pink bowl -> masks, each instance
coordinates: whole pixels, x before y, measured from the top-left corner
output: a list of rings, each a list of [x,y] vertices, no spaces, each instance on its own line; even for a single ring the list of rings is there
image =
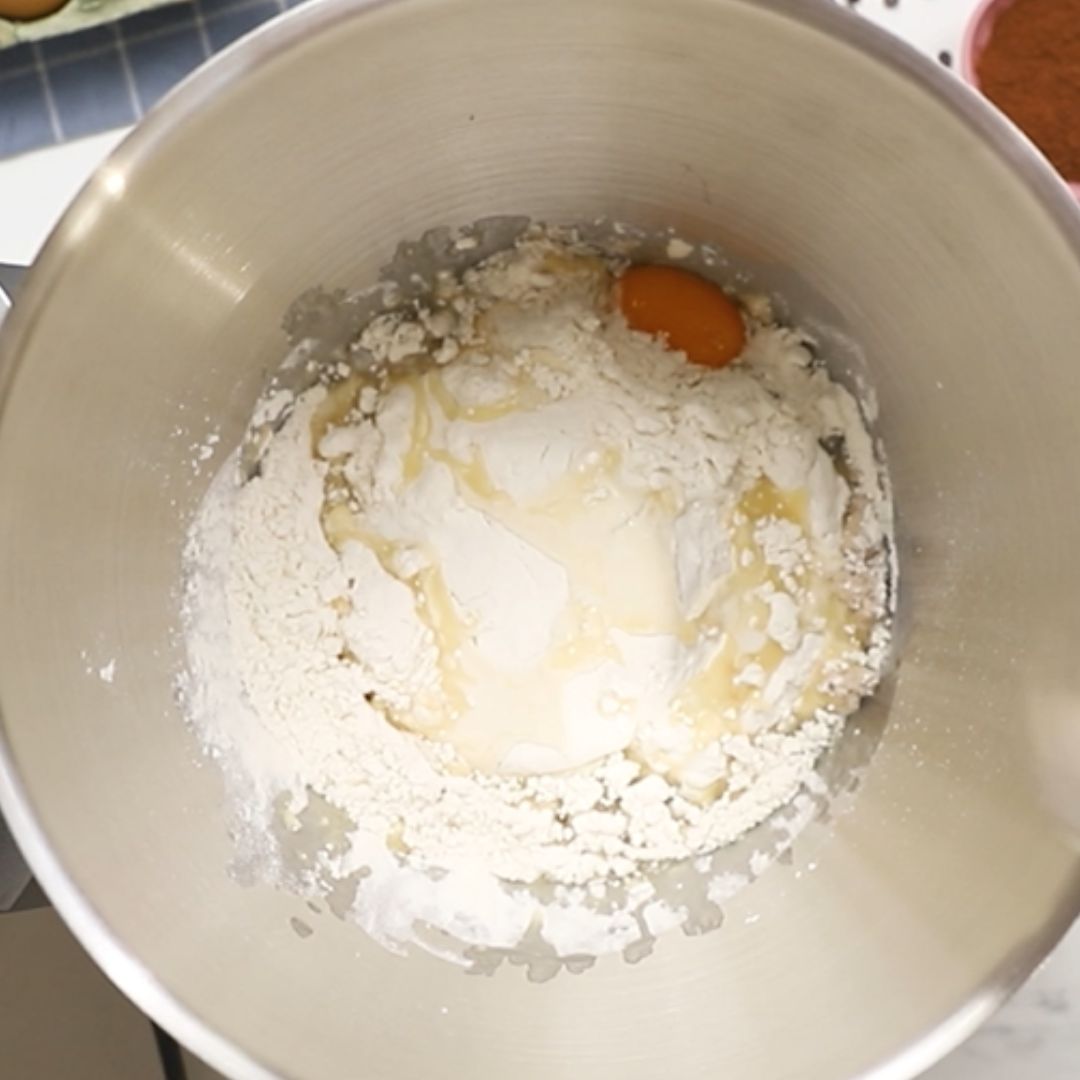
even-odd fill
[[[959,58],[959,72],[966,82],[977,90],[981,90],[976,70],[978,60],[990,41],[996,21],[1001,14],[1014,4],[1017,0],[981,0],[969,18],[962,39]],[[1065,181],[1079,200],[1080,198],[1080,182]]]

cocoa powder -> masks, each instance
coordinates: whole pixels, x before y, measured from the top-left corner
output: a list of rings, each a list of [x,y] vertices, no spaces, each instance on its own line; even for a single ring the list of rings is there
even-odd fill
[[[1080,181],[1080,0],[1016,0],[997,16],[987,47],[975,63],[980,89],[1030,137],[1066,179]]]

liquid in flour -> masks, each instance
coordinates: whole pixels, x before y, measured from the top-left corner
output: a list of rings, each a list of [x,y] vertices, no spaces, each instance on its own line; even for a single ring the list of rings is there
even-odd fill
[[[201,724],[270,795],[289,790],[299,806],[313,790],[354,824],[346,849],[325,861],[331,876],[362,870],[354,915],[377,938],[400,948],[423,922],[472,945],[511,949],[539,920],[556,952],[573,938],[576,952],[624,947],[644,925],[628,912],[600,918],[587,902],[605,882],[629,883],[636,913],[649,901],[648,873],[656,863],[702,856],[736,838],[798,793],[820,754],[879,676],[888,637],[890,512],[878,462],[854,401],[814,362],[797,332],[746,317],[749,338],[739,360],[723,370],[701,369],[656,337],[631,330],[610,301],[621,261],[539,230],[456,280],[444,279],[431,303],[375,318],[360,337],[354,370],[301,394],[251,480],[219,479],[194,533],[190,644],[196,680],[202,651],[228,643],[232,691],[203,685]],[[536,898],[539,885],[558,892],[547,905]],[[567,920],[592,930],[569,934]]]

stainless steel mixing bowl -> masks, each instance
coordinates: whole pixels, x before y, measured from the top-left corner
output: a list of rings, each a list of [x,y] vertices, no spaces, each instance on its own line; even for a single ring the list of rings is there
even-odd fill
[[[1047,809],[1033,746],[1060,765],[1055,732],[1070,732],[1080,689],[1078,576],[1080,481],[1080,219],[1067,191],[1015,131],[947,75],[838,10],[803,0],[323,0],[261,32],[209,65],[148,119],[97,173],[52,236],[2,332],[0,442],[0,804],[42,884],[92,955],[141,1007],[220,1069],[235,1076],[417,1080],[436,1076],[648,1080],[665,1075],[792,1080],[911,1076],[968,1033],[1051,947],[1079,909],[1080,861]],[[864,347],[877,389],[901,518],[907,629],[887,726],[851,810],[805,834],[790,865],[776,865],[728,904],[726,926],[698,939],[669,934],[639,966],[611,957],[586,974],[532,985],[514,968],[475,978],[431,957],[396,958],[334,918],[302,940],[289,919],[312,917],[300,899],[231,881],[221,779],[199,757],[174,703],[176,592],[183,527],[210,474],[191,471],[191,447],[220,425],[224,448],[238,439],[260,384],[282,355],[281,312],[309,285],[365,285],[403,237],[498,212],[562,221],[605,215],[719,241],[735,255],[807,285],[801,311],[844,328]]]

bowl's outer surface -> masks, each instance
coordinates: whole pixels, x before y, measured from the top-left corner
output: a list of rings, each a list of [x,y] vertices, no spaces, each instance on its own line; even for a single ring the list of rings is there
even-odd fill
[[[1080,363],[1080,226],[1066,190],[1000,119],[924,61],[839,12],[793,0],[399,0],[385,5],[326,0],[270,28],[211,64],[144,125],[95,176],[48,245],[0,339],[0,573],[5,617],[0,625],[0,802],[46,889],[94,956],[136,1001],[218,1067],[235,1075],[414,1080],[438,1076],[647,1080],[663,1075],[793,1080],[910,1076],[959,1039],[1043,956],[1078,910],[1078,860],[1046,808],[1046,793],[1076,791],[1055,732],[1070,732],[1080,689],[1077,553],[1080,549]],[[365,285],[403,237],[503,211],[571,221],[603,214],[724,242],[735,256],[803,281],[829,302],[802,312],[842,325],[865,349],[879,399],[902,524],[906,638],[886,731],[851,811],[800,840],[792,866],[775,866],[728,905],[726,926],[700,939],[669,935],[640,966],[611,957],[583,976],[530,985],[515,968],[475,978],[435,959],[392,957],[353,927],[325,918],[307,940],[289,930],[290,916],[311,917],[301,900],[230,881],[221,778],[198,757],[173,700],[177,582],[184,525],[209,478],[191,469],[191,446],[220,426],[225,447],[238,438],[263,379],[283,353],[278,321],[289,302],[311,284]],[[1054,772],[1040,781],[1033,744]],[[111,684],[94,670],[115,659]]]

